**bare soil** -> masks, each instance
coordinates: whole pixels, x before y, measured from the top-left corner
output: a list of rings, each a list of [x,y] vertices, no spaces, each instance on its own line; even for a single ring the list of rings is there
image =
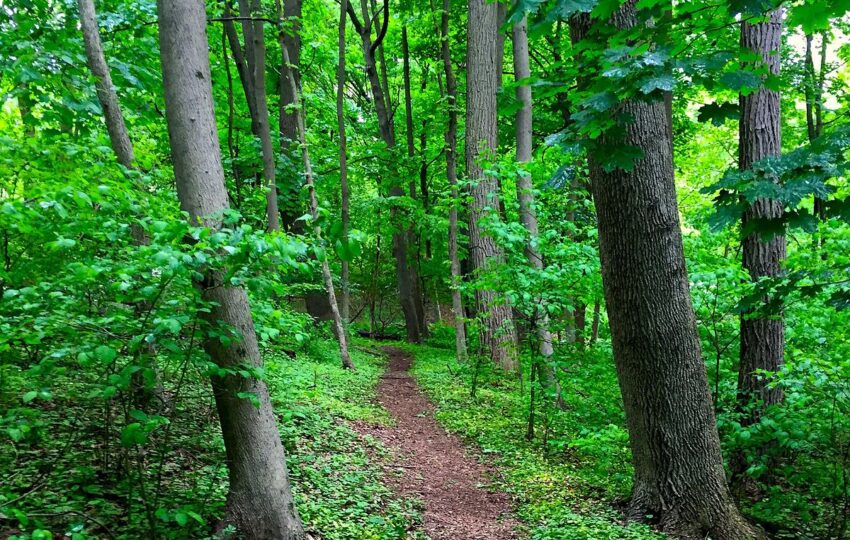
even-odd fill
[[[389,482],[399,495],[420,499],[423,504],[423,530],[432,540],[504,540],[518,538],[515,530],[518,524],[510,515],[510,501],[506,494],[485,489],[494,471],[467,453],[462,443],[439,426],[433,416],[434,408],[408,372],[412,359],[408,353],[395,347],[383,347],[391,362],[377,389],[377,400],[389,411],[395,421],[395,426],[369,426],[361,424],[356,427],[361,433],[373,436],[392,452],[395,461],[390,468],[400,472],[397,476],[389,476]]]

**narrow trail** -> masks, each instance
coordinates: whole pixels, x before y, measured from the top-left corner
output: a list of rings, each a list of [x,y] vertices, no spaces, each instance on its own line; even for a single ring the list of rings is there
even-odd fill
[[[510,508],[508,496],[503,493],[493,493],[482,487],[488,483],[488,468],[466,453],[462,443],[439,426],[433,416],[433,406],[408,372],[412,362],[410,354],[398,348],[383,347],[390,359],[389,366],[377,388],[378,401],[388,410],[396,422],[395,426],[357,426],[361,433],[372,435],[393,453],[398,469],[403,471],[403,475],[389,478],[390,485],[402,496],[418,498],[424,503],[423,518],[424,532],[434,540],[506,540],[516,538],[515,530],[517,523],[509,514]]]

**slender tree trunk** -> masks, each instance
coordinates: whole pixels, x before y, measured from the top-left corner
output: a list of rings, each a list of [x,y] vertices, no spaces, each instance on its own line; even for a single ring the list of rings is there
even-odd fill
[[[97,95],[103,111],[104,118],[112,148],[120,164],[129,169],[133,167],[135,159],[133,148],[120,107],[117,95],[105,57],[100,37],[94,4],[94,0],[79,0],[80,22],[83,35],[88,65],[95,79]]]
[[[389,3],[384,3],[383,20],[374,43],[371,38],[371,24],[367,0],[361,0],[361,13],[364,23],[359,22],[352,8],[347,11],[361,37],[367,74],[378,119],[380,136],[389,150],[395,149],[395,136],[387,99],[377,71],[375,54],[384,38],[389,22]],[[422,336],[415,299],[415,284],[408,258],[408,240],[406,230],[395,229],[393,236],[393,249],[396,262],[396,271],[400,305],[404,316],[408,342],[421,342]],[[390,189],[390,195],[394,197],[404,196],[404,191],[394,179]],[[401,212],[394,204],[391,210],[391,221],[396,225],[401,219]]]
[[[251,122],[252,132],[256,136],[258,132],[255,120],[258,116],[256,109],[256,101],[253,90],[253,84],[250,71],[245,56],[245,51],[242,46],[232,18],[231,0],[224,0],[224,19],[223,24],[227,38],[240,81],[244,92]]]
[[[449,32],[449,18],[450,0],[443,0],[440,32],[442,57],[446,82],[446,91],[448,98],[448,125],[445,135],[446,165],[451,197],[449,215],[448,247],[450,263],[452,306],[456,337],[456,355],[459,362],[466,362],[468,358],[466,339],[464,306],[460,288],[463,280],[458,250],[458,213],[459,195],[457,175],[457,146],[458,112],[457,85],[453,70]]]
[[[413,123],[412,100],[410,69],[410,60],[407,27],[403,25],[402,33],[403,83],[404,84],[407,153],[409,162],[412,166],[415,162],[415,149]],[[414,288],[413,300],[417,314],[420,336],[428,337],[429,332],[424,301],[425,297],[423,290],[419,265],[411,266],[411,280]],[[416,177],[412,172],[407,174],[409,178],[408,193],[412,200],[417,200]],[[412,224],[408,229],[408,247],[417,245],[416,237]],[[417,263],[418,261],[418,245],[417,247]]]
[[[828,42],[827,32],[822,32],[821,37],[820,68],[816,70],[813,54],[813,35],[806,35],[805,66],[805,86],[807,133],[809,141],[812,142],[823,134],[823,87],[826,68],[826,49]],[[816,196],[814,203],[814,213],[820,220],[825,220],[825,200]],[[819,234],[816,239],[816,246],[818,250],[822,249],[822,239]]]
[[[306,132],[303,109],[300,104],[300,100],[294,76],[290,75],[290,88],[295,96],[297,139],[302,151],[302,157],[305,173],[305,181],[308,191],[310,211],[314,221],[318,219],[318,202],[313,175],[312,166],[306,141]],[[333,279],[330,269],[327,255],[325,255],[321,262],[323,276],[334,325],[335,333],[339,343],[343,367],[351,369],[355,367],[350,357],[347,343],[346,332],[338,306]],[[314,225],[314,233],[317,241],[321,242],[322,238],[320,225]],[[288,63],[288,51],[283,48],[284,61]]]
[[[276,173],[276,162],[271,137],[271,132],[266,94],[265,73],[265,61],[266,49],[264,37],[264,22],[260,20],[243,20],[242,25],[245,38],[245,45],[248,69],[255,105],[254,109],[256,116],[254,123],[256,127],[256,136],[260,139],[263,165],[263,176],[266,192],[266,210],[267,230],[272,231],[280,230],[280,223],[277,198]],[[240,16],[244,18],[258,18],[262,16],[259,0],[238,0]]]
[[[96,92],[103,111],[104,118],[112,148],[119,163],[127,169],[135,169],[134,149],[123,116],[115,87],[112,82],[110,72],[101,42],[95,7],[93,0],[78,0],[81,30],[82,30],[88,66],[96,81]],[[137,406],[144,409],[154,397],[161,398],[162,388],[157,380],[152,388],[145,383],[143,371],[138,371],[132,376],[133,397]],[[138,352],[138,363],[156,372],[155,349],[152,344],[143,343]],[[145,245],[149,243],[149,239],[145,231],[135,222],[130,228],[131,238],[136,245]],[[149,312],[153,306],[146,300],[133,305],[136,317],[141,321],[144,313]]]
[[[593,316],[591,330],[590,345],[595,344],[598,339],[599,333],[600,320],[601,312],[601,302],[597,299],[594,304]]]
[[[490,264],[500,264],[503,259],[502,251],[492,238],[481,229],[481,221],[486,218],[498,218],[498,213],[492,217],[490,208],[499,208],[499,192],[497,181],[483,173],[482,161],[495,158],[497,143],[497,6],[485,0],[468,0],[469,16],[467,58],[466,161],[467,175],[473,184],[469,221],[470,257],[475,272],[479,274],[487,272]],[[482,345],[489,353],[494,362],[505,369],[512,371],[518,368],[515,333],[510,306],[503,300],[498,299],[495,291],[488,289],[476,290],[478,307],[483,324],[481,339]]]
[[[340,173],[342,230],[343,242],[348,240],[350,216],[350,196],[347,173],[347,149],[346,130],[344,110],[344,89],[346,76],[345,71],[345,53],[346,15],[348,0],[341,0],[340,16],[338,36],[338,51],[339,59],[337,73],[337,93],[336,100],[337,126],[339,134],[339,151]],[[350,312],[350,266],[349,261],[343,259],[342,264],[341,287],[342,291],[341,312],[341,317],[344,322],[349,322]]]
[[[755,372],[762,370],[773,372],[780,370],[784,362],[784,322],[782,317],[763,317],[745,313],[741,319],[740,348],[740,363],[738,385],[739,401],[742,407],[757,402],[757,408],[742,423],[746,425],[756,421],[764,408],[783,401],[782,388],[769,385],[770,378]],[[741,170],[751,169],[753,163],[770,156],[781,154],[780,97],[776,91],[761,88],[755,92],[740,98],[741,116],[739,127],[739,166]],[[775,277],[781,273],[786,251],[785,235],[777,235],[769,239],[763,239],[758,231],[744,238],[742,249],[744,266],[753,281],[766,277]],[[771,14],[766,22],[755,24],[741,23],[741,49],[758,53],[774,75],[779,74],[782,25],[782,11],[778,10]],[[762,199],[755,202],[745,213],[743,226],[752,220],[780,218],[783,212],[782,203],[772,200]],[[734,463],[737,474],[743,472],[744,463]]]
[[[213,105],[205,7],[201,0],[158,0],[159,29],[167,121],[178,194],[182,209],[191,216],[193,224],[217,229],[220,225],[219,217],[228,205]],[[245,537],[288,540],[303,539],[304,533],[291,492],[283,448],[265,383],[258,379],[232,375],[212,378],[213,390],[221,425],[227,456],[230,484],[227,508]],[[245,364],[258,366],[262,364],[247,295],[242,288],[229,286],[222,271],[209,271],[195,283],[202,298],[211,308],[201,315],[211,327],[227,326],[240,333],[240,339],[225,343],[210,334],[204,341],[204,350],[219,367],[230,370]],[[259,407],[239,395],[242,391],[253,394],[259,402]]]
[[[531,86],[527,83],[519,84],[531,77],[530,71],[527,29],[527,18],[523,17],[521,21],[515,24],[512,31],[513,41],[513,57],[515,77],[517,81],[516,98],[523,106],[517,111],[515,122],[517,152],[516,156],[520,167],[532,161],[532,127],[533,123],[532,94]],[[520,173],[516,179],[516,185],[520,219],[529,236],[525,251],[530,266],[540,272],[544,267],[543,260],[537,248],[538,226],[531,175]],[[538,340],[539,351],[543,366],[538,372],[545,383],[556,390],[556,401],[563,406],[560,388],[555,371],[551,363],[554,352],[552,336],[549,330],[549,319],[545,304],[537,301],[537,309],[533,321]]]
[[[589,158],[592,187],[597,211],[602,275],[612,334],[614,357],[625,409],[634,466],[634,485],[628,512],[630,519],[651,520],[666,532],[688,538],[710,537],[720,540],[739,540],[762,536],[739,515],[727,487],[713,409],[690,296],[675,190],[671,140],[667,135],[667,119],[661,95],[656,101],[625,100],[617,108],[618,113],[631,120],[621,137],[602,135],[596,142],[597,152]],[[599,164],[598,155],[617,151],[624,145],[640,148],[643,154],[628,172],[621,169],[607,171]],[[634,0],[627,1],[609,22],[622,29],[636,25]],[[573,42],[584,40],[590,26],[590,17],[586,15],[571,19]],[[586,78],[578,84],[587,87]]]
[[[280,100],[279,105],[279,132],[281,152],[291,158],[293,163],[298,161],[296,114],[292,107],[295,102],[289,83],[290,74],[295,77],[296,87],[300,92],[301,85],[300,68],[301,46],[301,31],[302,0],[283,0],[282,8],[278,7],[284,27],[279,37],[279,46],[281,50],[286,49],[292,65],[281,65],[279,85]],[[303,233],[303,221],[297,220],[303,213],[300,193],[302,185],[301,175],[293,174],[285,184],[281,183],[281,198],[282,202],[281,213],[282,224],[285,230],[298,234]]]

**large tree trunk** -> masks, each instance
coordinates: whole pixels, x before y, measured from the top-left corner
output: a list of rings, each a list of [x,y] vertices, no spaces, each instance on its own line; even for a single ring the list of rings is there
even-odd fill
[[[756,422],[763,408],[783,401],[783,392],[779,386],[769,386],[770,378],[756,371],[776,372],[782,368],[784,356],[784,320],[780,317],[753,316],[746,313],[741,317],[740,350],[740,363],[738,385],[739,401],[742,407],[757,403],[751,414],[746,416],[742,423],[746,425]],[[743,170],[750,169],[755,161],[781,154],[780,97],[776,91],[761,88],[750,95],[740,97],[741,117],[739,128],[739,168]],[[767,277],[775,277],[781,273],[786,251],[785,235],[778,235],[766,240],[756,231],[746,237],[743,242],[743,265],[754,281]],[[767,21],[757,24],[741,23],[741,49],[758,53],[773,74],[779,74],[782,25],[782,11],[772,12]],[[757,201],[745,212],[743,226],[753,219],[769,219],[780,218],[783,212],[782,203],[772,200],[762,199]],[[737,473],[743,472],[744,464],[737,460],[732,461]]]
[[[286,155],[295,163],[299,160],[297,149],[297,135],[296,114],[292,107],[296,97],[290,89],[289,78],[290,74],[295,77],[297,91],[301,89],[300,65],[301,49],[300,22],[302,11],[302,0],[283,0],[282,8],[278,7],[285,25],[279,37],[279,44],[281,51],[285,48],[290,59],[291,65],[281,65],[280,73],[279,132],[281,152]],[[300,174],[294,174],[281,186],[283,206],[281,210],[282,224],[285,230],[299,234],[303,232],[303,221],[297,220],[303,213],[300,194],[302,182]]]
[[[339,134],[339,150],[342,230],[343,242],[348,240],[350,216],[350,196],[347,173],[347,147],[345,117],[344,113],[345,55],[346,15],[348,0],[341,0],[340,17],[338,35],[338,51],[339,59],[337,73],[337,94],[336,99],[337,127]],[[350,268],[349,261],[343,259],[341,278],[342,299],[340,308],[341,312],[341,317],[344,322],[349,322],[350,314]]]
[[[264,36],[264,20],[246,20],[262,16],[259,0],[239,0],[238,4],[241,18],[247,19],[242,21],[249,78],[252,88],[251,93],[255,101],[254,111],[256,115],[253,122],[256,136],[260,139],[263,165],[263,176],[266,193],[266,210],[267,230],[272,231],[279,230],[280,224],[277,197],[275,156],[272,144],[265,84],[265,60],[266,50]]]
[[[719,540],[740,540],[760,536],[737,512],[727,486],[713,410],[690,295],[676,199],[671,139],[668,135],[665,107],[660,95],[657,101],[626,100],[616,109],[622,118],[631,119],[621,137],[600,136],[595,154],[590,157],[590,174],[597,212],[603,283],[608,310],[616,368],[625,408],[634,468],[634,484],[628,514],[631,519],[652,519],[662,530],[687,538],[704,538],[708,535]],[[628,172],[621,169],[605,171],[596,156],[617,151],[625,145],[641,148],[643,155]],[[613,17],[612,23],[623,29],[636,24],[634,0],[628,1]],[[587,15],[571,20],[573,41],[577,42],[585,38],[591,21]]]
[[[367,0],[361,0],[361,13],[364,23],[360,23],[352,9],[347,10],[361,37],[366,70],[378,119],[380,136],[389,150],[395,149],[395,138],[392,118],[389,110],[387,98],[377,71],[375,54],[385,35],[389,21],[389,0],[383,6],[383,20],[374,43],[371,38],[371,20]],[[406,230],[396,229],[393,234],[393,248],[396,264],[396,271],[400,305],[404,316],[408,342],[421,342],[422,336],[415,299],[415,286],[414,277],[408,259],[408,240]],[[394,180],[390,188],[390,195],[394,197],[404,196],[404,189]],[[401,219],[401,211],[394,204],[391,210],[391,222],[396,225]]]
[[[469,221],[470,257],[475,272],[479,274],[487,272],[489,265],[502,263],[503,253],[492,238],[481,229],[482,218],[498,218],[499,190],[497,181],[483,172],[482,160],[493,159],[497,149],[497,5],[485,0],[469,0],[467,60],[466,163],[468,177],[473,184]],[[483,320],[483,329],[481,335],[482,346],[488,350],[493,361],[507,370],[517,370],[516,341],[510,306],[503,300],[499,300],[494,290],[482,289],[476,291],[479,314]],[[492,216],[492,209],[496,209],[496,215]]]
[[[305,183],[308,189],[310,212],[315,223],[319,218],[318,209],[318,201],[313,176],[313,172],[306,139],[306,131],[303,107],[299,105],[300,99],[294,75],[290,74],[290,88],[295,96],[296,114],[297,138],[301,151],[305,174]],[[333,279],[329,266],[327,250],[321,261],[321,267],[329,305],[331,312],[334,329],[340,348],[342,364],[344,368],[351,369],[355,367],[350,357],[347,342],[346,332],[338,306]],[[314,227],[314,234],[318,244],[322,243],[321,227],[317,223]],[[284,61],[289,62],[287,49],[283,49]]]
[[[466,343],[465,314],[460,287],[463,279],[458,252],[458,214],[459,194],[457,176],[457,142],[458,114],[457,85],[453,70],[451,55],[451,45],[449,35],[449,18],[450,0],[443,0],[440,31],[442,60],[446,79],[446,91],[448,98],[448,126],[445,134],[446,166],[451,198],[449,213],[448,247],[450,263],[452,307],[456,336],[456,355],[459,362],[465,362],[468,356]]]
[[[529,174],[519,174],[516,179],[516,187],[520,219],[529,236],[525,251],[529,265],[536,270],[542,270],[544,266],[542,257],[537,248],[538,226],[532,180]],[[546,307],[542,302],[538,302],[533,322],[537,336],[539,352],[542,360],[541,378],[549,388],[554,387],[557,403],[563,407],[560,388],[555,371],[550,361],[554,353],[552,336],[549,330],[549,319]],[[516,89],[516,98],[523,105],[516,113],[515,125],[517,150],[516,156],[520,167],[532,161],[532,87],[526,83],[518,85]],[[521,21],[515,24],[512,30],[515,80],[519,82],[530,78],[530,71],[527,29],[527,18],[523,17]]]
[[[219,217],[228,205],[213,105],[204,2],[200,0],[158,0],[160,44],[168,128],[178,194],[182,209],[188,213],[193,223],[215,229],[220,226]],[[304,532],[292,497],[283,448],[265,383],[259,379],[228,375],[211,379],[226,450],[230,483],[227,508],[245,537],[289,540],[304,538]],[[229,286],[222,272],[208,272],[195,283],[211,309],[202,315],[212,329],[224,324],[240,333],[240,340],[224,342],[211,335],[204,339],[204,350],[219,367],[229,369],[246,364],[261,367],[262,363],[246,291],[241,288]],[[237,396],[241,391],[253,394],[259,402],[258,408],[250,400]]]

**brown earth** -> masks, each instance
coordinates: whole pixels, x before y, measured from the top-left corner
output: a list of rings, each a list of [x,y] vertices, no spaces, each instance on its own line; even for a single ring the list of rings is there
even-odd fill
[[[505,540],[517,538],[515,530],[518,524],[510,515],[509,497],[504,493],[490,491],[485,487],[490,481],[492,470],[467,453],[462,443],[439,426],[433,416],[434,408],[408,372],[412,359],[408,353],[395,347],[383,347],[390,359],[389,366],[377,388],[377,400],[388,410],[395,421],[394,426],[357,425],[357,429],[364,435],[371,435],[389,449],[395,462],[388,468],[401,472],[396,476],[389,475],[389,483],[399,495],[419,499],[424,507],[422,514],[424,532],[434,540]]]

